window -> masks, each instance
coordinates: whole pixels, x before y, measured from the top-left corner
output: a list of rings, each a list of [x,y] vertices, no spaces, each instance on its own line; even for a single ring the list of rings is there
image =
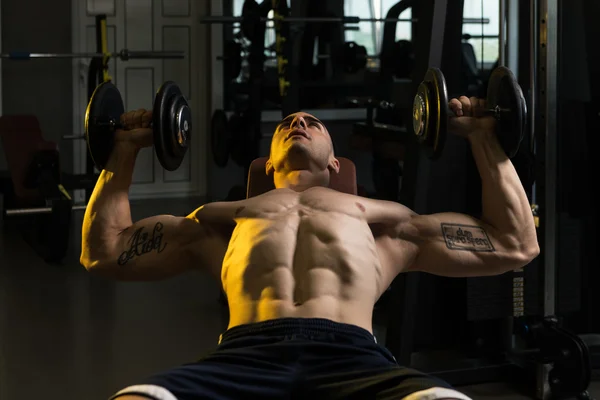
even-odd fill
[[[383,22],[362,22],[353,26],[358,28],[358,30],[345,30],[345,41],[353,41],[360,45],[365,46],[368,54],[375,55],[380,53],[381,44],[383,33]],[[344,5],[344,16],[357,16],[367,18],[384,18],[390,8],[398,2],[398,0],[345,0]],[[412,26],[411,22],[405,22],[401,21],[397,22],[396,35],[396,40],[411,40],[412,32]],[[407,9],[400,15],[400,19],[408,19],[412,18],[412,14],[411,9]]]
[[[276,33],[275,35],[274,22],[269,20],[266,24],[265,39],[264,45],[266,49],[275,42]],[[244,0],[233,0],[233,16],[241,16]],[[240,29],[240,24],[235,24],[233,30],[234,37],[239,33]],[[267,18],[273,18],[274,14],[272,10],[268,13]],[[267,50],[266,52],[267,55],[271,55]]]
[[[488,24],[463,24],[463,34],[472,35],[468,41],[473,47],[478,63],[483,62],[487,64],[496,62],[499,56],[499,0],[464,0],[464,10],[463,14],[465,18],[479,19],[484,18],[491,20]],[[345,40],[355,42],[360,45],[365,46],[369,55],[379,55],[384,27],[382,22],[363,22],[354,25],[347,25],[358,29],[349,29],[345,31]],[[357,16],[367,18],[384,18],[391,7],[397,4],[399,0],[344,0],[344,15],[349,16]],[[412,23],[408,21],[397,22],[396,40],[412,40]],[[273,22],[268,22],[265,38],[265,47],[272,45],[275,40],[275,34]],[[241,16],[244,0],[233,0],[233,15]],[[400,19],[412,19],[412,10],[409,8],[400,15]],[[238,24],[234,28],[234,33],[238,32],[240,28]],[[272,17],[272,11],[268,17]]]
[[[486,19],[490,20],[489,24],[463,24],[463,34],[467,34],[472,36],[468,41],[473,47],[478,63],[494,64],[499,58],[499,0],[464,0],[464,10],[463,14],[464,18]]]

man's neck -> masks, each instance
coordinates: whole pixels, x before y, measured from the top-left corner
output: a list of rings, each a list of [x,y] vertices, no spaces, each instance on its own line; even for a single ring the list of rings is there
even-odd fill
[[[329,183],[329,175],[327,170],[315,173],[308,170],[293,170],[295,171],[281,172],[274,172],[274,182],[276,188],[287,188],[298,192],[306,190],[312,187],[328,187]]]

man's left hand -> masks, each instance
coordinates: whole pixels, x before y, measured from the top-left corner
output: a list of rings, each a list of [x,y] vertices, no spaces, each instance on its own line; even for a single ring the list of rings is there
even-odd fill
[[[475,134],[490,133],[494,132],[496,121],[492,116],[486,115],[486,103],[485,99],[481,99],[474,97],[469,98],[464,95],[457,99],[455,98],[449,101],[449,109],[457,116],[451,116],[449,119],[448,131],[462,137],[468,138]]]

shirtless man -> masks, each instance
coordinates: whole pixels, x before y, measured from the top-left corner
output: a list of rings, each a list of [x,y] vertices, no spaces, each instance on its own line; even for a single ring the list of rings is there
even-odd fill
[[[482,219],[455,213],[420,215],[399,204],[340,193],[327,188],[330,176],[340,171],[328,131],[316,117],[300,111],[283,119],[274,134],[265,173],[273,176],[276,190],[246,200],[205,204],[186,217],[163,215],[132,222],[128,194],[137,152],[141,147],[151,145],[150,113],[142,110],[122,116],[129,130],[116,132],[116,145],[88,204],[83,227],[81,263],[87,270],[112,279],[131,281],[164,279],[191,270],[205,269],[220,279],[229,303],[230,320],[215,352],[200,360],[136,383],[112,396],[121,400],[256,399],[468,399],[445,382],[398,365],[390,353],[372,336],[372,313],[375,302],[400,272],[419,271],[450,277],[497,275],[525,266],[540,253],[530,204],[514,168],[493,134],[494,119],[479,116],[484,101],[462,97],[449,102],[457,117],[450,122],[451,131],[468,139],[482,179]],[[143,244],[143,251],[131,251],[132,243]]]

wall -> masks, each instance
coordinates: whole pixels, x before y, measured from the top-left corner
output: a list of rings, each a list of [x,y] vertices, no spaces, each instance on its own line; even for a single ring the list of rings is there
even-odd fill
[[[20,61],[2,60],[2,93],[3,115],[20,114],[33,114],[38,117],[43,134],[46,138],[59,144],[61,149],[61,167],[68,172],[72,170],[72,152],[70,143],[61,141],[61,136],[73,134],[72,123],[72,65],[70,59],[44,59],[40,60]],[[1,2],[2,52],[21,51],[71,53],[71,0],[5,0]],[[0,171],[7,169],[3,148],[0,152]]]

